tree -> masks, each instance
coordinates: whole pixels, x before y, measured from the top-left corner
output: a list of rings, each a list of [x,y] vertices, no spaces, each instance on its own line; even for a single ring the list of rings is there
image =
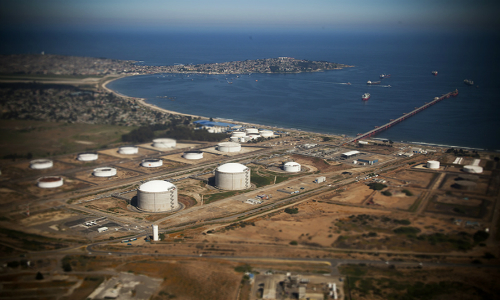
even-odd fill
[[[44,278],[43,274],[41,272],[37,272],[35,279],[38,280],[43,280]]]

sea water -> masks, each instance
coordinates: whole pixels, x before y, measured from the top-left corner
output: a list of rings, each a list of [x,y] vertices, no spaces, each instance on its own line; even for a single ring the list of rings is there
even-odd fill
[[[139,64],[158,65],[211,63],[287,56],[299,59],[322,60],[352,65],[348,68],[323,72],[291,74],[239,74],[217,75],[191,74],[158,74],[128,77],[110,83],[108,87],[124,95],[145,98],[148,102],[169,110],[185,113],[323,133],[354,135],[370,130],[402,115],[445,93],[458,89],[460,96],[442,101],[376,136],[397,141],[414,142],[483,149],[500,150],[500,122],[497,115],[500,111],[499,59],[497,54],[500,49],[497,38],[483,33],[398,31],[374,32],[319,32],[256,33],[220,32],[211,34],[159,32],[81,32],[77,33],[47,32],[37,34],[36,38],[12,39],[2,46],[2,54],[42,52],[56,54],[101,57],[136,60]],[[382,73],[392,75],[379,85],[366,85],[367,80],[378,81]],[[361,101],[361,95],[366,92],[372,94],[369,101]],[[465,86],[463,79],[474,80],[474,86]],[[439,71],[436,77],[430,73],[434,70]]]

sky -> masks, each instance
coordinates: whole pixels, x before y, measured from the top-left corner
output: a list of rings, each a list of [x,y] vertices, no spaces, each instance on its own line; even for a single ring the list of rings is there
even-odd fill
[[[157,0],[0,0],[0,23],[1,27],[43,28],[47,27],[64,28],[152,28],[157,29],[174,28],[212,28],[227,29],[260,28],[264,29],[301,28],[305,29],[368,28],[402,27],[407,28],[460,28],[498,29],[500,24],[500,1],[494,0],[273,0]]]

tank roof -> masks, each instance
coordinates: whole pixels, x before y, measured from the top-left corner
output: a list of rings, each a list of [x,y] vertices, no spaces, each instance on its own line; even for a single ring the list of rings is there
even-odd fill
[[[287,162],[283,165],[288,166],[300,166],[300,164],[296,162]]]
[[[176,186],[171,183],[163,180],[153,180],[142,184],[139,188],[139,190],[145,192],[163,192],[167,191],[173,187],[175,187]]]
[[[238,172],[242,172],[248,169],[245,165],[237,163],[227,163],[225,164],[220,166],[216,169],[220,172],[234,173]]]

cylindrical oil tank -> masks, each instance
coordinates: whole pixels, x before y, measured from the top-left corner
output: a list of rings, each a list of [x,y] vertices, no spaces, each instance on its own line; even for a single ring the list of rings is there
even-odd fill
[[[252,133],[257,133],[258,135],[259,131],[257,128],[248,128],[245,130],[247,134],[248,135]]]
[[[257,138],[261,137],[261,135],[257,133],[251,133],[247,136],[251,139],[259,139]]]
[[[96,153],[81,153],[77,155],[77,160],[82,161],[93,161],[98,159],[98,154]]]
[[[183,153],[183,158],[187,159],[192,160],[202,159],[203,157],[203,152],[201,151],[187,151]]]
[[[53,161],[48,159],[35,159],[37,160],[32,160],[30,163],[30,168],[35,169],[45,169],[52,168],[53,166]]]
[[[158,148],[175,148],[176,146],[176,139],[164,138],[153,139],[153,147]]]
[[[300,172],[301,170],[301,165],[299,163],[295,162],[287,162],[283,164],[283,170],[287,172]]]
[[[440,167],[440,162],[438,161],[434,161],[430,160],[432,161],[427,161],[427,168],[432,169],[439,169]]]
[[[265,138],[274,137],[274,132],[270,130],[261,130],[260,133],[261,136]]]
[[[240,190],[247,189],[251,187],[250,173],[250,169],[244,165],[237,163],[226,163],[216,168],[215,173],[215,184],[218,188],[226,190]]]
[[[222,152],[237,152],[241,151],[241,145],[237,143],[231,142],[222,142],[224,143],[219,143],[217,149]]]
[[[163,165],[163,163],[162,159],[150,158],[152,159],[146,159],[142,160],[141,165],[141,166],[151,168],[159,167]]]
[[[123,146],[119,148],[118,153],[120,154],[124,154],[128,155],[137,154],[138,152],[139,151],[137,146]]]
[[[140,209],[145,211],[156,212],[170,211],[174,210],[179,207],[178,201],[177,190],[176,186],[169,182],[161,180],[152,180],[141,185],[138,190],[137,195],[137,207]]]
[[[479,166],[471,165],[467,165],[463,167],[463,171],[468,173],[472,173],[476,174],[481,173],[483,172],[483,168]]]
[[[232,137],[234,136],[230,137],[230,141],[233,142],[239,142],[240,138],[241,137]]]
[[[55,188],[59,187],[63,185],[63,178],[59,176],[49,176],[45,177],[39,178],[37,183],[38,187],[43,188]]]
[[[93,175],[97,177],[109,177],[116,176],[117,172],[116,168],[108,167],[100,167],[93,170]]]
[[[234,137],[242,137],[246,136],[246,133],[242,131],[234,131],[231,136]]]

